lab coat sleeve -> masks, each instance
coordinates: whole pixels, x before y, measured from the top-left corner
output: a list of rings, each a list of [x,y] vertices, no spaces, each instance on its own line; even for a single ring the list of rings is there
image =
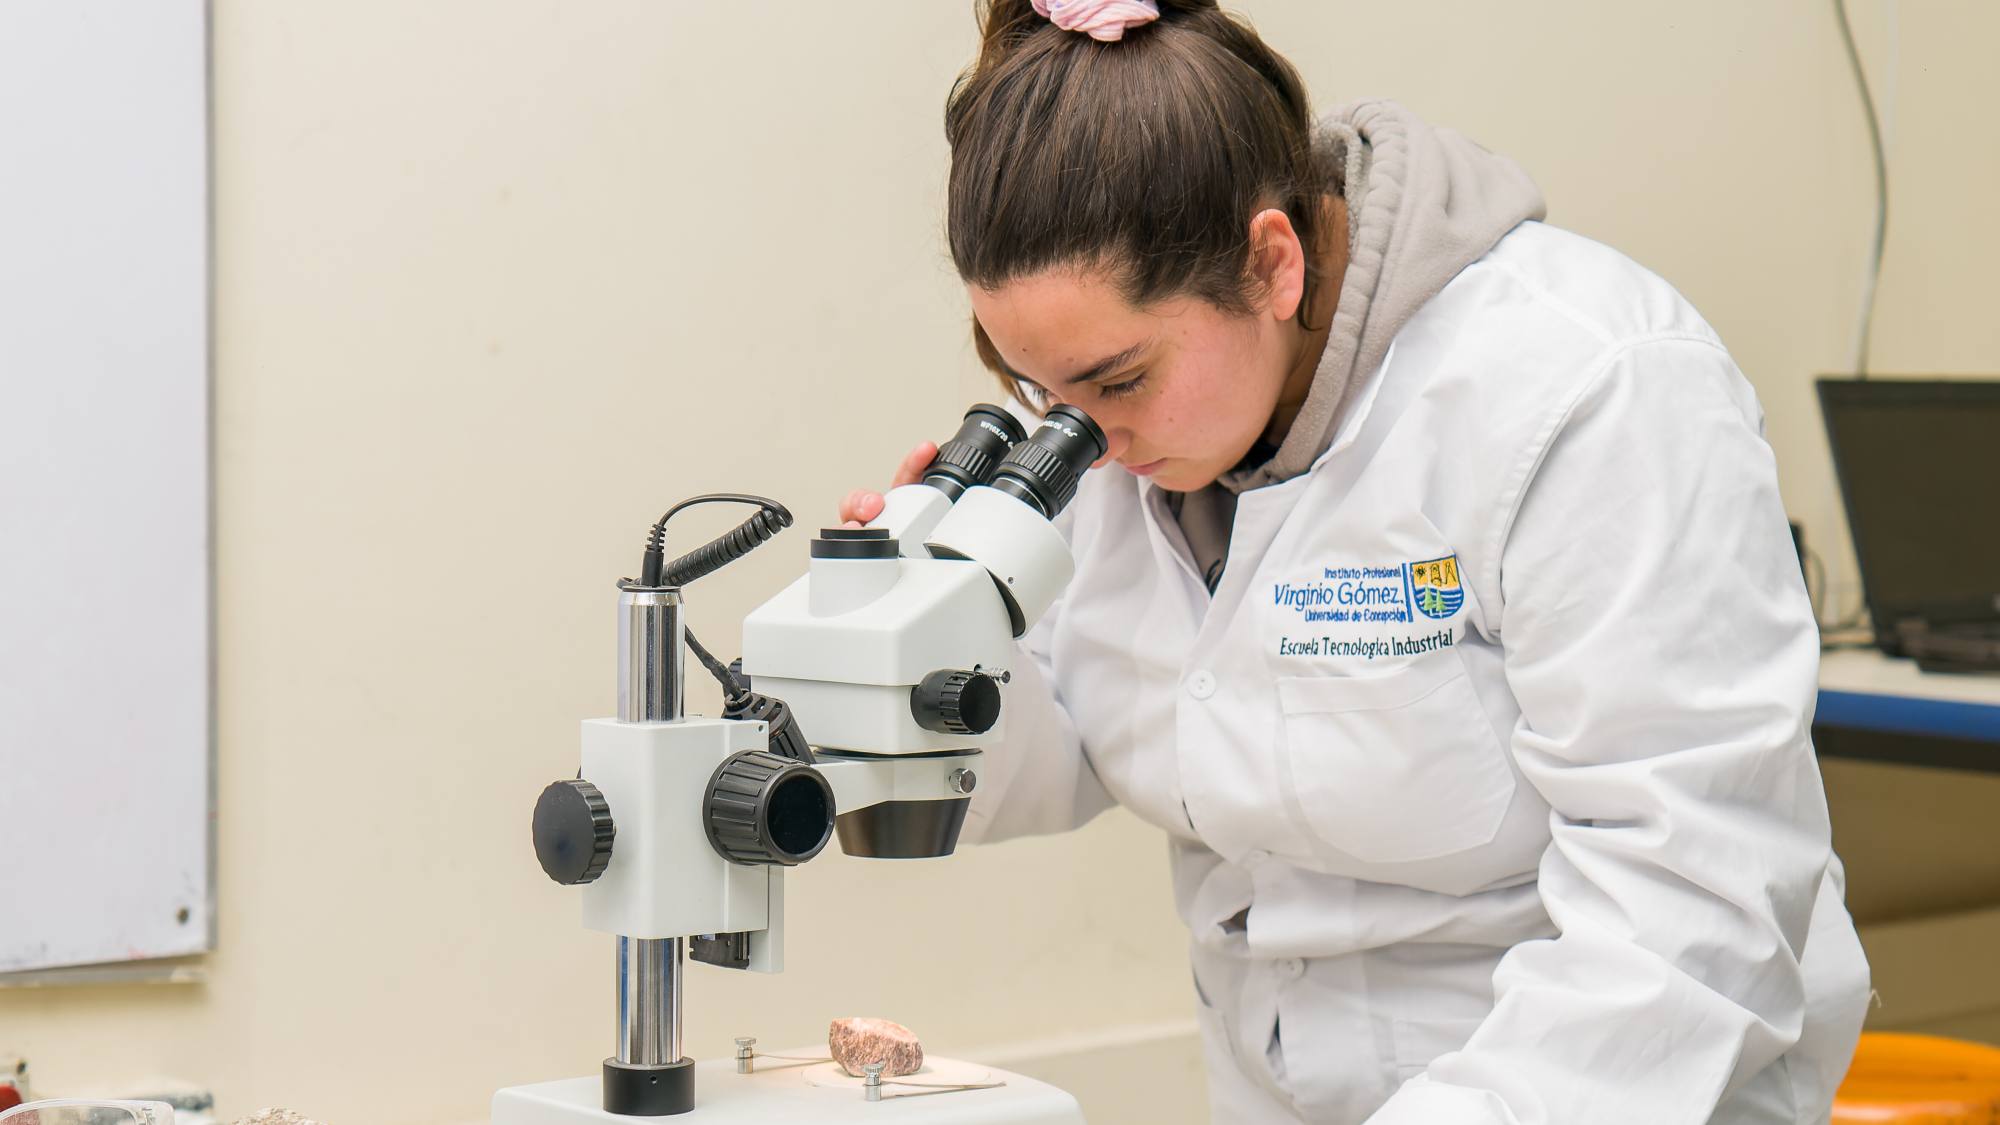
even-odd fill
[[[987,843],[1020,836],[1048,834],[1077,829],[1114,803],[1093,769],[1062,699],[1052,648],[1066,599],[1061,597],[1015,646],[1014,666],[1003,692],[1003,734],[998,744],[987,746],[961,838],[967,843]]]
[[[1708,1122],[1717,1105],[1799,1040],[1806,1000],[1799,966],[1816,894],[1830,859],[1829,817],[1808,731],[1816,696],[1818,642],[1753,393],[1724,350],[1706,340],[1643,341],[1616,351],[1556,420],[1542,450],[1523,450],[1513,519],[1496,538],[1505,672],[1522,710],[1510,747],[1523,776],[1550,804],[1553,839],[1539,866],[1539,891],[1559,936],[1515,945],[1494,972],[1495,1007],[1462,1050],[1438,1057],[1369,1119],[1372,1125]]]

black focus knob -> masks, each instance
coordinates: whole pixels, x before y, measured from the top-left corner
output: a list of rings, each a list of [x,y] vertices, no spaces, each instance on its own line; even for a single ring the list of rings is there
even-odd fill
[[[587,884],[600,876],[609,865],[615,837],[615,826],[604,795],[592,784],[579,778],[555,782],[543,791],[536,804],[533,816],[533,838],[536,854],[544,871],[557,883],[567,885]]]
[[[982,734],[992,729],[1000,717],[1001,697],[997,680],[984,672],[946,669],[930,673],[912,690],[911,705],[913,716],[920,727],[937,733],[952,734]]]
[[[835,803],[831,786],[817,769],[800,761],[764,751],[742,751],[725,760],[713,774],[705,795],[705,827],[710,843],[721,857],[738,864],[794,866],[816,856],[832,837],[835,825]]]

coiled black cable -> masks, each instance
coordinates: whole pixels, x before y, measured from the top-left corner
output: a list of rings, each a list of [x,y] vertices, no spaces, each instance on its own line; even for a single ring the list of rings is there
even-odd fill
[[[791,515],[782,508],[759,510],[737,527],[709,544],[683,555],[665,567],[663,579],[666,584],[676,586],[684,585],[736,560],[775,536],[791,523]]]
[[[746,494],[719,493],[695,496],[672,506],[655,524],[649,533],[642,563],[640,584],[652,587],[686,585],[742,557],[761,544],[768,541],[793,522],[793,517],[783,505],[767,498]],[[716,502],[738,503],[756,506],[759,510],[737,527],[707,544],[676,559],[669,566],[663,562],[666,525],[674,515],[696,505]]]
[[[642,562],[640,586],[684,586],[740,558],[771,539],[794,521],[788,510],[774,500],[749,494],[721,493],[696,496],[674,505],[655,523],[649,533]],[[810,748],[784,701],[754,692],[742,677],[711,654],[690,629],[683,626],[683,637],[690,650],[720,684],[724,694],[724,717],[766,722],[771,752],[810,764],[814,759]],[[754,505],[759,510],[733,530],[667,564],[663,561],[666,525],[674,515],[695,505],[720,502]]]

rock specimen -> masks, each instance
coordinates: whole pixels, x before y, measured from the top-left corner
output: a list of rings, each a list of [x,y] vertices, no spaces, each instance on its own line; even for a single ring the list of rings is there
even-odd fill
[[[863,1076],[865,1064],[875,1062],[884,1062],[884,1078],[913,1074],[923,1066],[923,1052],[917,1037],[905,1027],[888,1020],[863,1017],[833,1020],[829,1031],[829,1046],[832,1057],[850,1076]]]

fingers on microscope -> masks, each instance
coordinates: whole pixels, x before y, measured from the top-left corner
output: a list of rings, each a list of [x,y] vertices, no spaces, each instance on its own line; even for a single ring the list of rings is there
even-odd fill
[[[937,454],[937,447],[934,442],[924,441],[914,447],[899,466],[894,478],[894,486],[916,483]]]
[[[861,522],[871,519],[880,514],[884,502],[880,495],[865,490],[857,489],[847,494],[840,506],[840,517],[845,523],[858,526]]]

